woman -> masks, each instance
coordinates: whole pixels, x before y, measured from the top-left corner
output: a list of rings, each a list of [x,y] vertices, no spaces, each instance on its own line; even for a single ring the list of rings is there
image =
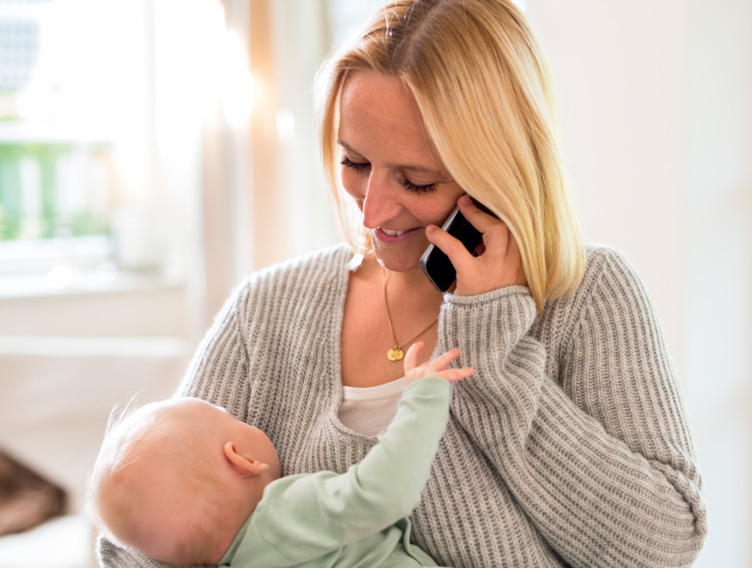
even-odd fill
[[[263,271],[240,285],[216,320],[192,364],[179,394],[204,398],[267,432],[278,449],[284,474],[322,470],[344,471],[363,457],[392,416],[401,389],[399,357],[419,337],[426,345],[424,357],[459,346],[462,366],[473,366],[474,376],[453,387],[451,417],[420,505],[413,514],[413,540],[442,565],[458,567],[543,566],[690,566],[706,534],[705,507],[689,429],[675,375],[653,307],[634,271],[615,250],[582,246],[562,174],[553,128],[554,115],[545,63],[523,16],[508,0],[392,0],[371,18],[359,40],[335,56],[323,75],[322,141],[324,161],[350,244]],[[456,285],[446,296],[435,290],[419,268],[419,258],[430,241],[447,253],[457,270]],[[438,227],[456,205],[484,237],[475,257]],[[100,552],[104,566],[152,566],[103,542]],[[349,203],[358,205],[358,226],[347,228]],[[494,215],[479,210],[465,194],[486,205]]]

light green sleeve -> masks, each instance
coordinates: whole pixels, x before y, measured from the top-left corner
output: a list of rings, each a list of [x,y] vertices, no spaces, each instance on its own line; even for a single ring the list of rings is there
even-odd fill
[[[263,498],[253,515],[246,538],[238,553],[241,557],[245,548],[260,566],[284,566],[323,556],[344,546],[384,530],[409,514],[417,505],[430,473],[432,463],[448,419],[450,384],[443,379],[432,377],[410,383],[405,389],[396,416],[387,430],[363,460],[341,475],[329,472],[291,476],[279,480],[268,486]]]

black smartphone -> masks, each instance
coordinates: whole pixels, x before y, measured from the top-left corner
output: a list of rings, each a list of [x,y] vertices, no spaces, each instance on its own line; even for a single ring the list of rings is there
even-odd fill
[[[456,280],[456,270],[447,256],[436,246],[431,243],[420,258],[420,267],[431,282],[440,292],[446,292]],[[482,240],[482,236],[460,212],[456,206],[442,225],[442,229],[461,241],[468,251],[473,254]],[[485,206],[473,200],[476,205],[487,213],[492,214]]]

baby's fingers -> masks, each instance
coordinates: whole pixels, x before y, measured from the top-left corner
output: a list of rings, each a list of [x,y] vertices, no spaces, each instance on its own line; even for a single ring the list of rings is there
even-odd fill
[[[474,369],[471,367],[464,367],[462,368],[457,368],[447,369],[438,373],[437,374],[446,381],[453,382],[459,381],[464,379],[468,377],[474,373]]]
[[[451,382],[459,381],[471,375],[474,371],[472,367],[456,368],[448,368],[449,364],[460,356],[460,349],[454,348],[423,364],[417,366],[417,361],[419,353],[423,346],[423,342],[417,342],[408,349],[404,359],[404,367],[406,384],[424,377],[435,376]]]
[[[446,368],[451,362],[458,358],[460,354],[460,350],[457,348],[453,348],[440,355],[434,359],[428,362],[427,366],[428,370],[437,372],[442,370]]]
[[[409,347],[406,353],[404,358],[403,365],[404,371],[407,376],[410,372],[417,367],[417,362],[418,356],[420,352],[424,345],[423,341],[418,341]]]

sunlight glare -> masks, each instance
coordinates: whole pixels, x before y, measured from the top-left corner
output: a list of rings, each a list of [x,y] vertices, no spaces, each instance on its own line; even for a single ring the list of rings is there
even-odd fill
[[[246,124],[250,115],[253,98],[253,79],[251,75],[245,49],[241,38],[233,31],[226,31],[223,48],[224,54],[219,60],[222,66],[221,74],[222,84],[221,98],[226,122],[233,128],[239,128]]]

